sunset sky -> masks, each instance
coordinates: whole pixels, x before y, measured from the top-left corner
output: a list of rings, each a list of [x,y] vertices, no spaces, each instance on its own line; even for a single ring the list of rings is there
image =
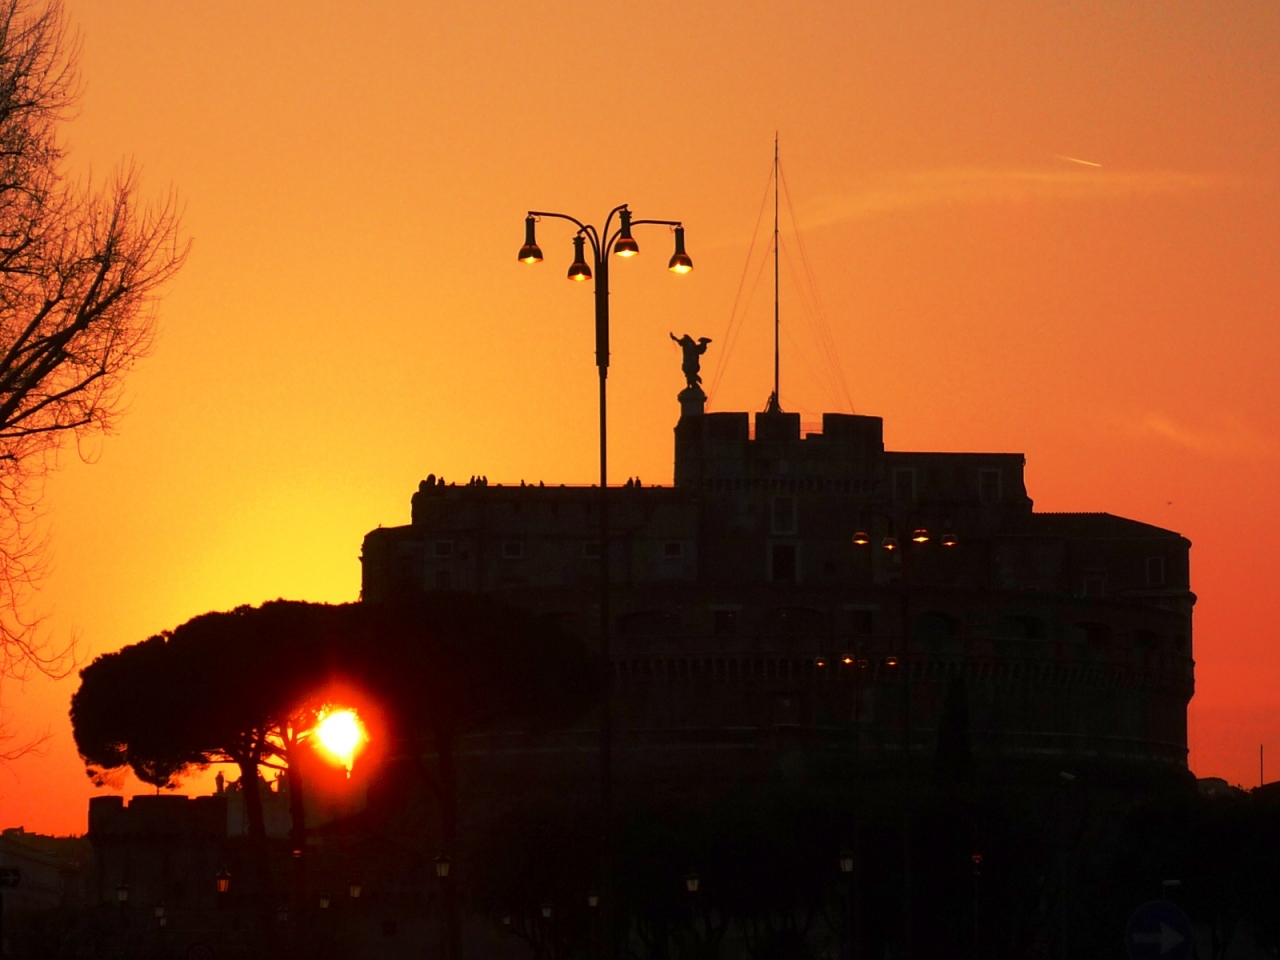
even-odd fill
[[[664,270],[672,242],[664,227],[636,231],[643,255],[613,269],[612,479],[670,483],[680,357],[667,332],[713,337],[703,370],[715,375],[768,176],[775,130],[803,244],[855,411],[883,416],[891,449],[1024,451],[1029,491],[1039,510],[1107,510],[1177,530],[1192,541],[1197,693],[1190,712],[1193,770],[1254,786],[1263,742],[1280,778],[1280,621],[1273,603],[1280,539],[1280,5],[1273,0],[1050,2],[669,2],[577,4],[185,0],[66,0],[82,45],[83,104],[64,132],[75,172],[98,177],[133,159],[150,194],[179,193],[193,253],[162,303],[160,343],[129,380],[129,411],[116,432],[82,453],[68,448],[46,494],[53,569],[39,598],[51,638],[77,637],[86,660],[211,610],[280,597],[338,602],[357,598],[361,536],[372,527],[408,522],[410,493],[432,471],[452,480],[591,482],[596,456],[591,286],[566,283],[571,233],[550,221],[539,228],[547,262],[531,269],[515,262],[527,208],[559,209],[595,220],[622,201],[639,217],[682,218],[697,270],[680,279]],[[48,832],[83,832],[91,786],[76,755],[65,713],[76,680],[6,683],[0,704],[16,738],[49,731],[47,749],[0,769],[0,824]],[[813,317],[784,261],[782,405],[811,419],[849,404],[824,364]],[[771,302],[767,273],[744,311],[743,329],[709,409],[760,410],[771,388]],[[801,271],[794,233],[783,246]]]

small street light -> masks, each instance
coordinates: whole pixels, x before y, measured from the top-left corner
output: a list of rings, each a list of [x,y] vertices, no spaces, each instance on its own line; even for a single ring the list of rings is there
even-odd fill
[[[852,873],[854,868],[854,856],[852,852],[846,851],[841,853],[839,860],[839,865],[841,873],[847,875]]]
[[[328,893],[321,893],[319,900],[319,906],[321,910],[327,910],[329,907],[332,899]]]
[[[359,880],[352,880],[348,887],[349,897],[354,900],[360,898],[362,891],[362,885]]]
[[[551,903],[544,903],[541,907],[541,916],[545,919],[550,919],[552,915],[553,909]]]
[[[117,901],[121,904],[127,903],[130,893],[130,889],[127,883],[122,881],[116,889]]]
[[[690,872],[684,879],[686,891],[691,894],[695,894],[699,892],[700,884],[700,878],[698,874]]]
[[[224,866],[219,870],[215,876],[215,889],[218,894],[228,894],[231,882],[231,875],[228,869]]]
[[[434,863],[436,876],[440,879],[445,879],[449,877],[450,869],[450,860],[446,855],[442,854],[435,858]]]
[[[588,907],[594,909],[599,906],[599,895],[595,893],[589,893],[587,896],[587,903]]]

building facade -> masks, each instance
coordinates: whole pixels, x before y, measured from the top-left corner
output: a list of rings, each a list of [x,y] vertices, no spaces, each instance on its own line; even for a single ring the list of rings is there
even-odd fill
[[[1186,775],[1186,710],[1193,688],[1189,541],[1172,531],[1105,513],[1036,513],[1026,490],[1022,454],[885,451],[880,417],[825,414],[821,431],[803,433],[798,414],[705,413],[688,403],[675,429],[675,485],[610,488],[611,647],[619,750],[640,750],[659,768],[683,752],[738,751],[741,763],[711,763],[717,777],[753,770],[752,753],[785,751],[840,749],[870,760],[936,752],[950,723],[975,761],[1054,766],[1098,765],[1123,776]],[[574,624],[586,637],[598,636],[599,550],[598,488],[444,483],[432,476],[413,495],[410,525],[373,530],[363,541],[363,597],[370,602],[442,589],[491,593]]]

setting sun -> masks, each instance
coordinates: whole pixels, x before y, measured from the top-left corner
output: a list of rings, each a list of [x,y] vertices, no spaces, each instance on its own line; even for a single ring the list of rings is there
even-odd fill
[[[367,734],[363,724],[354,710],[347,708],[336,709],[326,708],[320,715],[314,734],[321,748],[331,755],[345,767],[349,777],[355,755],[367,739]]]

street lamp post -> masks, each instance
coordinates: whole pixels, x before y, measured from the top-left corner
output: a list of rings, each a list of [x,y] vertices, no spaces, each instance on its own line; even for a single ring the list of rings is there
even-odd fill
[[[596,362],[599,384],[599,450],[600,672],[601,717],[599,747],[602,832],[601,857],[608,858],[611,847],[612,773],[612,670],[610,644],[607,437],[607,377],[609,362],[609,275],[611,254],[625,259],[639,254],[639,246],[632,234],[632,227],[643,225],[663,225],[674,229],[675,248],[667,267],[672,272],[682,276],[693,269],[692,261],[685,250],[684,228],[681,221],[650,219],[633,220],[628,205],[622,204],[608,212],[602,230],[567,214],[530,210],[525,221],[525,239],[517,258],[525,264],[538,264],[543,258],[536,236],[536,222],[542,218],[565,220],[577,227],[574,239],[574,259],[568,270],[568,279],[580,282],[594,279]],[[609,885],[607,876],[601,876],[602,890],[605,895],[604,930],[608,930]]]

